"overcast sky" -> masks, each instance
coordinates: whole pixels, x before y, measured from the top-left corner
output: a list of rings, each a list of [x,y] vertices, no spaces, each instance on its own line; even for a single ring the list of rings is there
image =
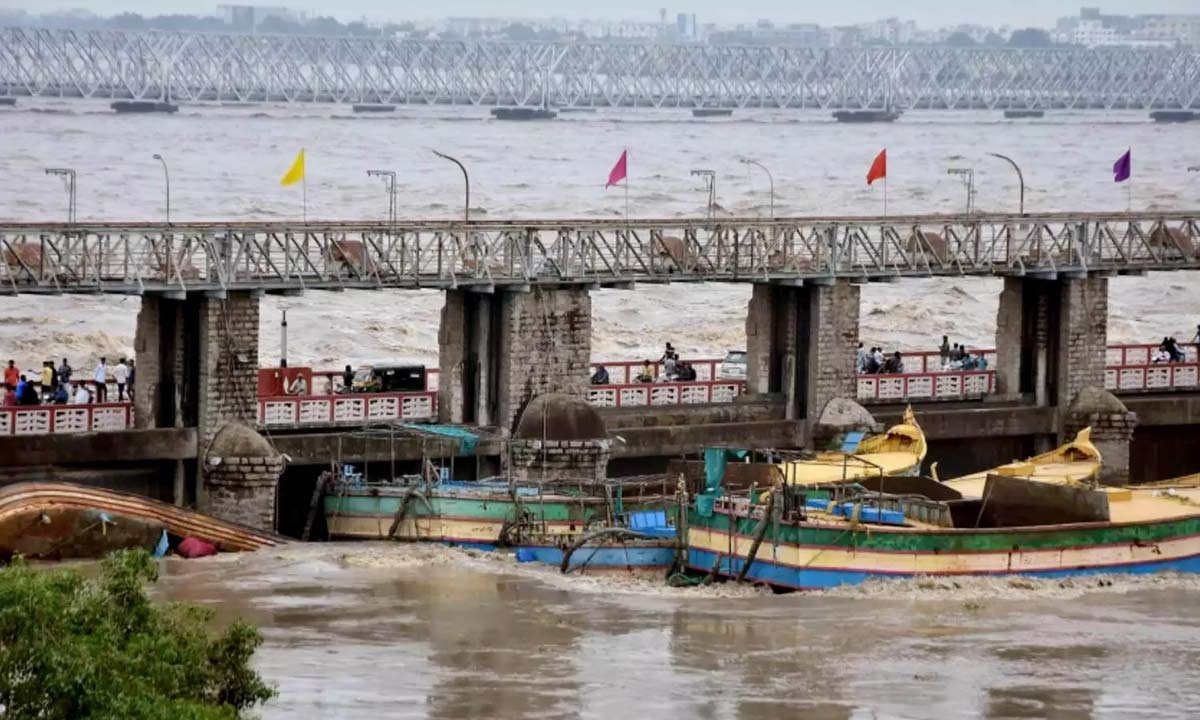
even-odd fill
[[[825,25],[861,22],[891,16],[914,19],[922,26],[934,27],[962,23],[1050,26],[1057,17],[1079,14],[1080,0],[1005,0],[1001,2],[981,2],[977,0],[837,0],[738,0],[688,0],[684,5],[636,0],[441,0],[432,4],[401,0],[260,0],[260,4],[288,6],[312,14],[331,14],[344,21],[358,18],[403,20],[451,16],[486,16],[598,18],[656,20],[659,7],[666,7],[671,18],[678,12],[696,12],[698,22],[714,21],[729,22],[764,18],[786,22],[816,22]],[[219,3],[249,3],[244,0],[0,0],[0,8],[41,12],[79,8],[106,15],[127,11],[149,14],[181,13],[212,14]],[[1115,0],[1086,4],[1100,6],[1104,12],[1132,14],[1161,12],[1200,13],[1200,0]]]

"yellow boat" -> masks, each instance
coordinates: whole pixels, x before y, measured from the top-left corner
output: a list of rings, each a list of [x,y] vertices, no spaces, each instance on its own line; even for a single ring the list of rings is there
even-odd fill
[[[1102,464],[1102,456],[1090,439],[1091,427],[1079,431],[1074,439],[1053,450],[1022,461],[1017,461],[991,469],[945,481],[946,485],[958,491],[965,497],[981,498],[989,474],[1023,478],[1053,484],[1069,484],[1092,483],[1097,480]]]
[[[820,452],[813,459],[783,462],[780,466],[787,485],[823,485],[854,482],[868,477],[888,477],[918,475],[927,450],[925,437],[910,407],[905,410],[902,422],[888,429],[884,433],[865,438],[852,453],[840,452]]]

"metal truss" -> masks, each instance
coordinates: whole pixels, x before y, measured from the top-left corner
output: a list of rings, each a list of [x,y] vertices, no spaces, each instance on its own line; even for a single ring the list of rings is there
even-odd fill
[[[704,220],[565,221],[365,224],[360,223],[124,225],[0,225],[0,292],[80,293],[84,292],[127,293],[249,290],[275,292],[307,289],[457,287],[493,291],[498,288],[570,284],[598,285],[643,282],[723,281],[827,284],[836,280],[867,281],[943,275],[1010,275],[1052,277],[1200,268],[1200,213],[1136,214],[1093,214],[933,216],[866,218],[740,219],[712,224]]]
[[[226,101],[345,102],[407,104],[536,105],[543,100],[560,107],[677,107],[862,109],[893,105],[902,109],[1025,109],[1200,108],[1200,53],[1174,50],[1110,49],[819,48],[708,46],[587,42],[551,44],[102,31],[72,31],[0,28],[0,91],[12,95]]]

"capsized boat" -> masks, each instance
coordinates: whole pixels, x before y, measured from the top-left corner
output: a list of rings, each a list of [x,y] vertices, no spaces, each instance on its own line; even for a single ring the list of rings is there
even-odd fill
[[[811,486],[843,482],[854,482],[867,477],[880,477],[918,475],[927,451],[926,439],[910,407],[906,409],[901,422],[882,433],[862,439],[856,447],[817,453],[814,458],[783,462],[780,467],[785,483],[791,485]]]
[[[870,578],[909,578],[921,576],[1022,575],[1052,577],[1102,573],[1200,572],[1200,487],[1099,487],[1093,482],[1102,461],[1086,431],[1053,452],[945,483],[915,478],[866,478],[860,483],[834,483],[823,486],[778,484],[769,492],[739,496],[723,494],[704,503],[702,494],[687,515],[687,567],[693,571],[747,579],[785,589],[810,589],[860,583]]]
[[[214,545],[221,551],[249,551],[285,544],[286,540],[276,535],[190,511],[137,495],[93,487],[61,482],[16,483],[0,489],[0,558],[8,558],[16,554],[31,558],[55,559],[96,558],[114,550],[135,547],[154,549],[165,531],[172,536],[198,538]]]
[[[558,534],[578,533],[601,522],[611,524],[616,514],[660,504],[673,497],[665,479],[534,485],[514,484],[501,477],[475,481],[448,481],[429,476],[406,476],[383,482],[366,481],[362,476],[341,471],[337,478],[331,478],[324,499],[324,511],[329,537],[345,539],[388,539],[437,542],[486,550],[513,544],[514,533],[523,528]]]

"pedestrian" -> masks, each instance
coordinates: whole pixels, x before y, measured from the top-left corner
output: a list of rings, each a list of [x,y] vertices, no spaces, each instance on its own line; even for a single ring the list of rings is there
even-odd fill
[[[61,364],[58,369],[58,384],[66,386],[70,385],[73,373],[73,369],[66,358],[64,357]]]
[[[951,347],[948,340],[948,336],[944,335],[939,350],[939,355],[942,369],[945,369],[949,362]]]
[[[856,356],[856,371],[858,374],[862,374],[866,372],[867,353],[861,340],[858,344]]]
[[[342,393],[351,393],[353,386],[354,374],[351,364],[346,364],[342,376]]]
[[[107,401],[108,368],[105,357],[101,357],[98,364],[95,369],[93,378],[96,386],[94,398],[96,403],[103,403]]]
[[[17,404],[22,405],[36,405],[40,404],[38,393],[34,388],[34,383],[27,380],[26,375],[21,375],[18,386],[17,397]]]
[[[134,358],[130,358],[128,362],[127,396],[132,403],[134,399],[134,391],[136,370]]]
[[[11,390],[15,391],[16,386],[19,381],[20,375],[19,371],[15,365],[15,361],[10,359],[7,366],[4,371],[4,384],[8,386]]]
[[[41,372],[40,379],[41,391],[44,401],[48,401],[52,398],[54,391],[54,385],[55,369],[52,361],[44,361]]]
[[[118,393],[117,402],[125,402],[125,390],[128,379],[128,375],[129,369],[126,363],[126,359],[122,357],[112,371],[113,379],[117,385]]]

